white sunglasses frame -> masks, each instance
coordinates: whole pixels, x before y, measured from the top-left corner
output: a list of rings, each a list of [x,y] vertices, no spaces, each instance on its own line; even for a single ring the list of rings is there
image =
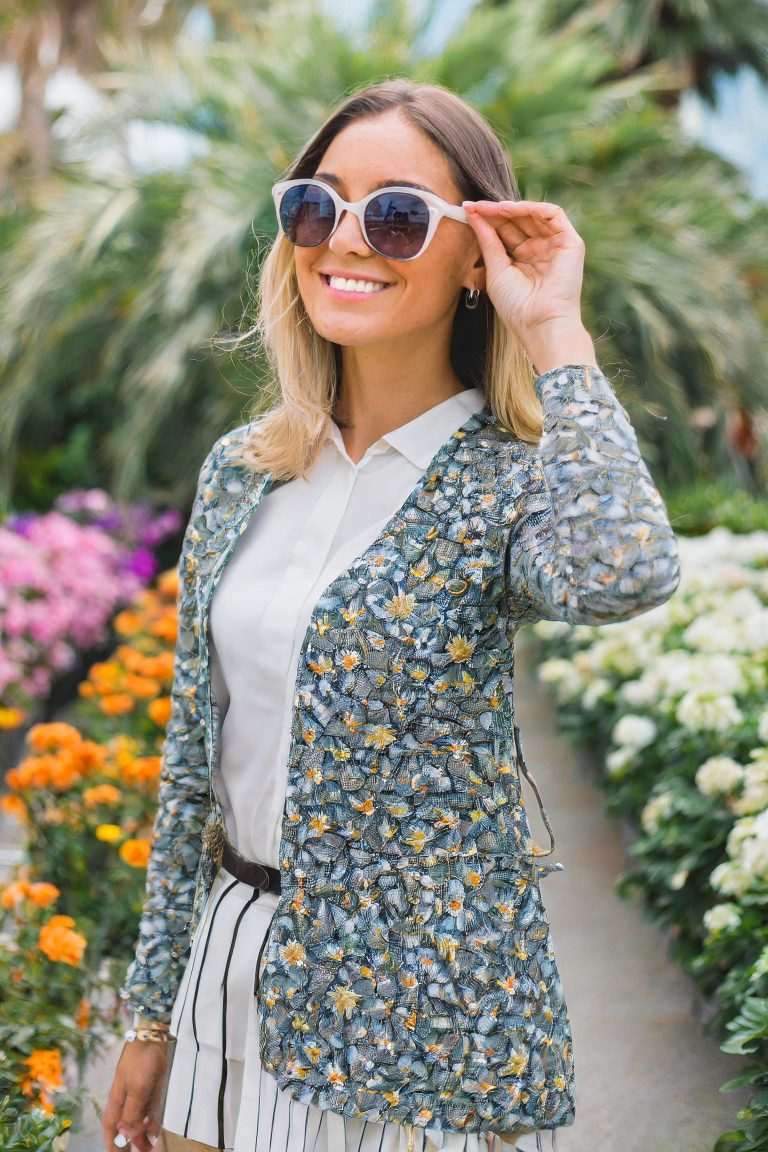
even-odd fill
[[[391,185],[375,190],[358,201],[350,202],[343,199],[335,189],[321,180],[313,178],[297,178],[278,182],[273,185],[272,192],[279,228],[285,237],[280,214],[280,206],[284,193],[292,187],[305,184],[316,184],[329,194],[336,208],[336,219],[330,233],[320,244],[301,247],[318,247],[329,240],[338,227],[344,210],[351,212],[358,220],[366,244],[385,259],[399,262],[416,259],[425,252],[433,237],[441,218],[446,217],[470,225],[465,210],[444,200],[433,193],[408,186]],[[401,192],[413,195],[425,201],[429,214],[429,222],[422,247],[415,255],[404,257],[393,257],[380,252],[370,241],[366,229],[364,217],[365,209],[370,201],[388,192]]]

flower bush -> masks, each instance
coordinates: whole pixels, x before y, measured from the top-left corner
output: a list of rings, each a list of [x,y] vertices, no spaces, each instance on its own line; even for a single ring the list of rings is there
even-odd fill
[[[100,490],[71,492],[60,496],[53,511],[46,514],[29,513],[10,515],[0,526],[0,636],[0,728],[17,728],[25,722],[35,702],[49,695],[55,677],[73,666],[78,652],[106,642],[110,617],[153,577],[158,567],[152,548],[180,527],[180,513],[174,509],[154,517],[146,506],[118,507]]]
[[[671,952],[695,978],[712,1008],[708,1027],[725,1039],[724,1051],[750,1053],[756,1061],[748,1073],[724,1086],[764,1085],[768,1069],[768,531],[738,535],[721,526],[702,537],[680,539],[682,576],[678,590],[665,604],[629,620],[597,628],[542,621],[531,628],[543,655],[537,674],[557,698],[559,723],[570,740],[603,765],[597,780],[609,812],[625,817],[636,831],[629,849],[630,863],[617,882],[621,895],[639,889],[657,921],[669,930]],[[724,1135],[722,1144],[733,1152],[768,1147],[768,1096],[758,1093],[747,1116],[749,1130]]]
[[[26,755],[6,776],[8,791],[0,800],[3,809],[23,823],[27,863],[17,879],[0,891],[0,907],[5,917],[0,950],[0,1006],[0,1147],[60,1148],[80,1099],[79,1073],[90,1051],[115,1025],[120,1008],[116,990],[134,945],[150,850],[162,745],[169,713],[176,631],[177,572],[163,572],[152,589],[142,589],[112,623],[121,641],[110,658],[92,665],[66,721],[34,725],[26,733]],[[11,1132],[22,1133],[29,1142],[11,1144]]]

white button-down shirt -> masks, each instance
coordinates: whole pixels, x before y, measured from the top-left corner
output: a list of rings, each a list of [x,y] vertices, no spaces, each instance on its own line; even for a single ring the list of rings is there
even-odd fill
[[[335,424],[310,472],[270,491],[253,514],[217,584],[211,602],[211,684],[221,711],[220,772],[216,785],[231,838],[241,854],[279,868],[279,847],[286,785],[295,682],[299,655],[313,609],[325,588],[371,544],[413,491],[436,452],[467,419],[484,405],[484,392],[474,387],[449,398],[379,439],[356,464],[348,455],[340,431]]]

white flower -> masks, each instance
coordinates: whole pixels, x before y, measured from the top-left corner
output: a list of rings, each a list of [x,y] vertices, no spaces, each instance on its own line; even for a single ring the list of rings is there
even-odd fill
[[[680,890],[685,884],[689,875],[689,869],[680,869],[671,876],[669,882],[669,886],[674,890]]]
[[[704,914],[703,919],[704,926],[710,935],[715,935],[720,932],[733,930],[739,928],[741,921],[741,912],[739,906],[733,903],[720,903],[707,910]]]
[[[605,760],[606,769],[609,775],[616,777],[621,775],[635,763],[635,749],[628,746],[622,746],[607,754]]]
[[[650,673],[635,680],[630,680],[621,685],[617,693],[626,703],[630,707],[635,708],[652,707],[658,700],[662,691],[660,681]]]
[[[611,682],[607,679],[598,677],[589,684],[584,691],[583,698],[583,704],[586,709],[594,709],[600,702],[611,690]]]
[[[720,693],[718,689],[710,688],[686,693],[676,707],[675,715],[679,724],[694,731],[703,731],[707,730],[724,731],[741,723],[743,715],[732,696]]]
[[[718,795],[726,795],[735,791],[743,779],[745,772],[744,767],[732,758],[725,756],[714,756],[703,762],[697,771],[695,777],[697,787],[703,794],[711,796]]]
[[[657,794],[649,799],[642,810],[640,818],[641,824],[646,833],[653,834],[657,831],[660,823],[671,815],[674,809],[674,796],[672,792],[666,791]]]
[[[758,813],[768,808],[768,756],[746,766],[744,770],[744,784],[741,796],[734,802],[733,811],[740,815],[745,815]]]
[[[581,695],[583,688],[582,678],[571,660],[560,658],[551,658],[541,663],[537,670],[537,676],[540,681],[553,685],[558,695],[563,698],[575,698]]]
[[[634,749],[640,749],[652,743],[657,734],[657,727],[650,718],[628,713],[620,719],[612,730],[611,739],[616,744],[630,747]]]
[[[751,878],[737,867],[729,860],[716,867],[710,876],[710,884],[716,890],[726,895],[742,896],[750,886]]]
[[[768,745],[768,708],[762,712],[758,718],[758,737],[762,743]]]

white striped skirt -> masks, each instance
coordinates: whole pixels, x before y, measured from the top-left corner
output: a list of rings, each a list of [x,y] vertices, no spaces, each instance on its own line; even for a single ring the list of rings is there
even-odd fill
[[[514,1152],[514,1140],[509,1134],[448,1132],[347,1117],[291,1098],[269,1073],[263,1073],[259,1055],[257,1002],[253,993],[257,960],[279,898],[278,893],[257,891],[222,868],[217,874],[195,935],[173,1010],[170,1030],[176,1036],[162,1124],[168,1131],[228,1152],[409,1152],[408,1135],[412,1131],[412,1152]],[[542,1147],[536,1132],[536,1148]]]

